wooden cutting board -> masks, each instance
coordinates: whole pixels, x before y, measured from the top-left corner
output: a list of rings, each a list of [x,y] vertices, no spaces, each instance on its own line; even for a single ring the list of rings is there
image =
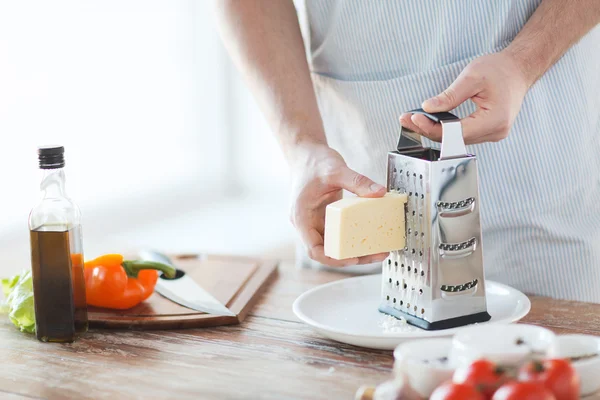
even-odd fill
[[[212,295],[228,307],[237,316],[216,316],[196,311],[179,305],[155,292],[149,299],[135,307],[127,310],[114,310],[89,307],[88,314],[90,328],[151,330],[152,329],[176,329],[205,327],[236,324],[242,322],[258,298],[267,287],[269,282],[277,273],[277,261],[237,256],[215,255],[188,255],[168,254],[177,268],[182,270]]]

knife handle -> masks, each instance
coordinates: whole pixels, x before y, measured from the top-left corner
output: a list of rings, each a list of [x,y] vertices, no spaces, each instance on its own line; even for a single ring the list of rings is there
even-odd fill
[[[143,250],[139,252],[140,259],[158,262],[169,265],[176,269],[176,273],[175,277],[171,278],[165,277],[163,272],[159,276],[160,279],[167,280],[175,280],[179,279],[185,275],[185,272],[177,268],[177,267],[168,256],[159,252],[155,251],[147,250]]]
[[[176,280],[182,278],[185,274],[185,272],[179,269],[176,269],[176,273],[175,277],[171,278],[166,277],[162,272],[159,276],[160,279],[165,280]]]

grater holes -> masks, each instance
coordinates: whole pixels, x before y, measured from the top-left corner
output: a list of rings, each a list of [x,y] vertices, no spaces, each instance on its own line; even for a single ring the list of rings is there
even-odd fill
[[[425,312],[424,308],[421,309],[421,314],[424,314]]]
[[[401,307],[403,305],[403,301],[401,299],[400,304]]]
[[[423,269],[421,272],[421,276],[424,276],[425,275],[425,271]]]
[[[468,282],[466,282],[460,285],[443,285],[441,286],[441,290],[445,292],[459,292],[467,290],[472,288],[476,286],[478,282],[477,278],[475,280]]]
[[[390,299],[390,297],[388,294],[386,298],[389,302]]]
[[[410,309],[410,303],[407,303],[406,307]]]
[[[389,283],[392,283],[392,278],[389,278]]]
[[[411,272],[411,268],[412,267],[408,266],[407,271],[410,272]]]
[[[464,250],[470,248],[474,246],[476,242],[476,238],[472,238],[467,241],[460,243],[442,243],[438,246],[440,250],[445,251],[453,251]]]
[[[423,289],[419,289],[419,294],[422,295],[423,293]]]
[[[397,300],[395,299],[397,298],[393,298],[393,303],[396,303]]]
[[[417,312],[417,306],[414,306],[414,312]]]
[[[405,283],[404,282],[403,289],[407,289],[407,284]]]
[[[459,211],[461,209],[467,209],[472,207],[476,198],[470,197],[465,199],[457,201],[452,202],[438,201],[436,204],[438,210],[443,212],[449,210],[455,212]]]

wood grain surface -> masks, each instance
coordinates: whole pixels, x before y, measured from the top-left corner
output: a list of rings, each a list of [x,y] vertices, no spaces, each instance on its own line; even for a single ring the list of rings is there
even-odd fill
[[[74,344],[47,344],[39,342],[32,336],[18,332],[6,318],[0,319],[0,398],[5,399],[353,399],[357,389],[364,384],[375,385],[389,378],[393,364],[392,352],[367,350],[331,341],[320,336],[295,318],[291,306],[296,297],[306,290],[320,284],[347,277],[344,273],[297,269],[292,265],[284,262],[279,269],[279,274],[269,285],[242,324],[218,327],[164,331],[93,330]],[[532,311],[523,321],[544,326],[558,333],[586,333],[600,336],[600,305],[561,301],[532,296]]]
[[[277,273],[277,260],[261,260],[257,258],[226,256],[186,256],[169,255],[173,263],[229,309],[236,316],[226,316],[212,315],[192,310],[171,301],[156,293],[139,305],[127,310],[113,310],[90,307],[88,316],[91,328],[116,329],[114,328],[143,330],[156,329],[180,329],[237,324],[243,320],[271,279]]]

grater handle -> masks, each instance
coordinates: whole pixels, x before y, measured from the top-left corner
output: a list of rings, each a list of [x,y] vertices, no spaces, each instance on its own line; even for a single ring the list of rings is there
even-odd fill
[[[453,114],[448,112],[429,113],[420,108],[408,111],[408,113],[424,115],[433,121],[442,125],[442,139],[440,160],[467,156],[467,152],[462,133],[462,127],[459,118]],[[403,148],[407,148],[408,141],[403,139],[409,139],[406,135],[407,131],[403,128],[398,146],[400,150],[401,143]],[[410,139],[414,144],[415,136],[410,135]],[[422,142],[418,138],[418,143]]]
[[[406,113],[416,114],[421,114],[426,116],[433,121],[437,123],[444,121],[457,121],[460,119],[453,114],[448,112],[444,112],[430,113],[425,111],[421,108],[411,110]]]

